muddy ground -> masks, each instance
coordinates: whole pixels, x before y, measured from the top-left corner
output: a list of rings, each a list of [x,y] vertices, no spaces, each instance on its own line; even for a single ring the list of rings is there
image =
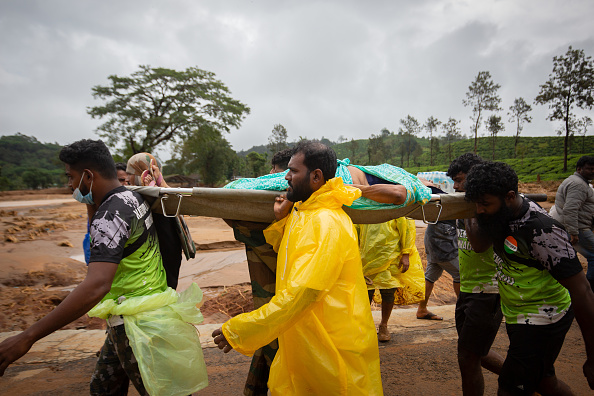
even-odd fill
[[[9,192],[0,193],[0,310],[0,332],[23,330],[49,312],[65,298],[71,289],[84,279],[86,267],[82,261],[82,240],[86,230],[86,213],[84,205],[69,200],[70,194],[51,194],[37,191],[36,194]],[[253,309],[247,266],[239,264],[221,269],[216,281],[207,279],[197,281],[205,293],[205,301],[202,310],[206,323],[219,323],[234,315]],[[243,245],[234,240],[233,232],[221,219],[202,217],[185,217],[199,252],[223,252],[243,249]],[[430,304],[441,305],[456,302],[449,274],[445,273],[435,287]],[[104,328],[104,321],[84,316],[63,329],[93,329]],[[417,231],[417,246],[424,262],[425,258],[423,243],[424,228],[419,227]],[[44,200],[44,206],[5,206],[12,202],[23,204],[25,200]]]
[[[8,201],[39,200],[54,200],[55,204],[33,207],[0,207],[0,332],[22,330],[49,312],[65,298],[73,287],[85,277],[86,266],[80,262],[81,245],[86,226],[85,206],[72,201],[61,202],[70,196],[63,191],[25,193],[0,193],[0,205]],[[460,380],[456,357],[455,328],[426,327],[395,333],[391,342],[379,344],[385,395],[460,395]],[[205,295],[205,302],[202,308],[206,323],[220,323],[232,316],[252,309],[251,295],[246,266],[239,264],[233,271],[223,268],[217,279],[226,279],[225,284],[201,285]],[[27,379],[27,386],[9,390],[13,395],[42,395],[87,394],[89,378],[94,366],[94,356],[74,362],[55,364],[39,364],[40,373]],[[216,349],[206,347],[204,351],[209,373],[209,387],[197,394],[241,395],[250,359],[235,352],[225,355]],[[588,394],[587,384],[581,373],[581,364],[586,359],[578,325],[574,323],[556,365],[559,375],[568,381],[577,394]],[[194,239],[202,248],[211,251],[227,251],[243,248],[234,241],[231,230],[221,219],[202,218],[188,218],[188,224]],[[445,274],[436,284],[429,306],[456,303],[449,275]],[[541,204],[547,208],[551,206],[558,183],[521,185],[521,192],[548,193],[549,201]],[[69,329],[103,329],[103,321],[85,316],[64,328]],[[503,326],[493,347],[505,356],[507,340]],[[7,376],[18,376],[22,372],[38,368],[34,365],[13,365],[7,372]],[[487,394],[495,394],[496,376],[488,373],[486,377]],[[423,242],[424,227],[417,228],[417,246],[425,263]],[[0,395],[4,393],[0,378]],[[431,341],[417,343],[418,339]]]

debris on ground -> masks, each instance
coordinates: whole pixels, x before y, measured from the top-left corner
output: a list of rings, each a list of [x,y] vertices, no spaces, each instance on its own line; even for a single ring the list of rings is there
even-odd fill
[[[243,283],[231,286],[216,288],[204,288],[205,301],[200,310],[205,318],[212,316],[213,314],[221,314],[228,319],[242,313],[253,311],[253,301],[250,283]],[[209,294],[214,294],[214,297],[208,297]],[[222,318],[220,315],[215,316]]]

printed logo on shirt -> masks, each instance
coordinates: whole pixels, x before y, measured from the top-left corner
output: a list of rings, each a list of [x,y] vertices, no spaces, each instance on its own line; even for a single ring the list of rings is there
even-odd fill
[[[152,216],[148,216],[145,221],[145,225],[147,229],[150,229],[153,223],[153,218]]]
[[[149,210],[150,208],[147,202],[145,201],[142,205],[138,207],[134,210],[134,214],[136,215],[137,219],[141,219]]]
[[[512,254],[516,252],[517,252],[518,248],[516,239],[512,236],[508,236],[504,241],[504,249],[508,254]]]
[[[500,256],[496,253],[494,252],[493,256],[496,266],[497,270],[495,275],[497,279],[498,283],[508,284],[513,286],[515,283],[515,278],[512,277],[503,273],[503,263],[504,263]]]

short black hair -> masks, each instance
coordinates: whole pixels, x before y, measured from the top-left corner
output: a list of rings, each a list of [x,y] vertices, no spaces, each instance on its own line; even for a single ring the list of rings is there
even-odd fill
[[[337,166],[337,159],[336,154],[333,149],[318,141],[302,140],[304,141],[299,142],[295,148],[293,155],[300,153],[304,153],[304,164],[310,172],[316,169],[320,169],[324,177],[325,181],[327,181],[335,177]]]
[[[483,159],[479,156],[471,152],[463,154],[454,160],[453,160],[448,169],[446,175],[453,179],[456,176],[460,173],[468,174],[471,168],[475,165],[483,162]]]
[[[127,164],[123,162],[116,162],[115,165],[116,171],[122,171],[126,172],[127,166]]]
[[[72,168],[80,172],[85,169],[97,171],[104,179],[117,179],[117,174],[114,161],[106,145],[100,140],[83,139],[63,147],[59,154],[59,158],[63,163],[67,164]]]
[[[283,150],[282,150],[275,153],[271,160],[271,165],[274,166],[276,165],[284,170],[288,169],[288,163],[290,159],[294,152],[294,148],[288,148]]]
[[[496,196],[503,199],[509,191],[518,192],[518,178],[516,172],[507,164],[500,162],[495,162],[485,161],[471,168],[466,177],[466,181],[465,188],[466,192],[465,199],[472,202],[478,201],[483,195],[488,194]]]
[[[579,168],[581,168],[587,165],[594,165],[594,156],[581,156],[583,157],[579,158],[576,164],[576,170]]]

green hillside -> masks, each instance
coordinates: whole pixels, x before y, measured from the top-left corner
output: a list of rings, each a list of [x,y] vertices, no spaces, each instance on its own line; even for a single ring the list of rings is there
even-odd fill
[[[459,139],[449,144],[441,140],[434,140],[433,165],[430,165],[430,146],[428,138],[416,138],[403,134],[392,134],[387,132],[367,139],[354,140],[335,144],[324,138],[324,143],[332,145],[339,159],[350,158],[352,163],[366,165],[389,163],[399,166],[414,174],[421,171],[445,171],[452,159],[464,153],[473,151],[474,143],[473,139]],[[540,180],[560,180],[573,173],[578,158],[585,154],[594,156],[594,136],[572,138],[570,145],[567,172],[562,172],[563,164],[563,137],[521,137],[518,149],[518,155],[514,158],[514,137],[500,137],[496,139],[495,160],[509,163],[516,171],[521,181],[526,182],[536,181],[540,175]],[[55,143],[41,143],[34,137],[17,134],[0,137],[0,190],[9,190],[31,188],[41,188],[64,185],[66,181],[63,167],[57,157],[61,146]],[[492,159],[493,154],[491,138],[483,137],[479,139],[478,153],[485,159]],[[242,161],[249,151],[255,151],[251,149],[237,153]],[[267,152],[267,146],[254,146],[263,152]],[[269,166],[262,166],[262,172],[268,172]]]
[[[496,141],[494,160],[509,163],[516,171],[523,182],[536,181],[539,174],[541,180],[558,180],[566,177],[574,172],[577,159],[583,155],[594,155],[594,136],[586,136],[585,139],[578,137],[571,138],[568,159],[568,172],[562,172],[563,166],[563,137],[524,137],[520,138],[517,157],[514,159],[514,137],[498,137]],[[370,139],[355,140],[355,150],[351,141],[333,146],[339,158],[350,158],[352,163],[364,165],[372,165],[385,162],[400,166],[414,174],[418,172],[431,170],[446,171],[451,160],[464,153],[474,151],[474,139],[464,139],[453,142],[450,147],[439,140],[439,147],[434,147],[433,166],[430,166],[429,140],[425,138],[413,138],[420,147],[415,154],[411,153],[409,158],[401,146],[409,144],[405,135],[390,135],[385,137],[382,147],[388,148],[384,158],[374,158],[374,152],[369,150]],[[478,147],[478,153],[482,158],[491,160],[493,156],[492,140],[488,137],[480,137]]]
[[[63,185],[66,181],[63,164],[59,161],[58,156],[61,146],[55,143],[41,143],[34,137],[27,136],[17,133],[16,135],[4,136],[0,137],[0,190],[10,190],[30,188],[43,188]]]

